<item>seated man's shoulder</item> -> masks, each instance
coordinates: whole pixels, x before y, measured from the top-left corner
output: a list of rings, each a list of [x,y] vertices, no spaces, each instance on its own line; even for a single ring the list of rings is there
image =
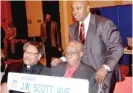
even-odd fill
[[[51,69],[52,68],[44,67],[43,68],[40,73],[40,75],[50,75],[51,71],[50,73]]]
[[[61,63],[57,65],[52,67],[51,70],[52,72],[56,72],[57,71],[66,69],[66,67],[67,63],[65,62],[61,62]]]
[[[54,68],[61,67],[67,65],[67,62],[62,62],[54,66],[51,67]]]
[[[46,75],[51,76],[58,73],[58,71],[66,69],[65,66],[66,66],[66,62],[63,63],[63,62],[55,66],[50,67],[52,68],[44,67],[43,66],[42,72],[41,70],[40,75]]]
[[[11,71],[15,72],[13,71],[17,72],[21,70],[23,65],[23,62],[15,62],[17,63],[12,63],[6,66],[8,67],[6,69],[10,70],[8,71]]]
[[[8,67],[14,66],[18,66],[23,65],[23,62],[16,62],[14,63],[8,64]]]

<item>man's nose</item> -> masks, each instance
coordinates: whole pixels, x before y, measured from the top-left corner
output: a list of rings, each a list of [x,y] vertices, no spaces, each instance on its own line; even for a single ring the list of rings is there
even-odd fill
[[[72,58],[72,54],[69,54],[68,57],[68,59],[71,59]]]

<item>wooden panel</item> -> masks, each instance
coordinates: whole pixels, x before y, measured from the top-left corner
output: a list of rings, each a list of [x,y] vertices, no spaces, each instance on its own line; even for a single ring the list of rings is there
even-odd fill
[[[40,26],[41,22],[43,22],[42,6],[42,2],[40,1],[26,1],[26,8],[27,18],[28,32],[28,36],[31,37],[36,36],[40,36]]]
[[[66,47],[66,45],[68,42],[68,29],[69,25],[68,24],[68,19],[69,21],[67,14],[68,16],[68,9],[67,2],[65,1],[60,1],[59,3],[60,9],[59,7],[60,11],[59,9],[60,13],[60,19],[61,27],[60,25],[61,29],[61,37],[62,41],[61,39],[62,43],[62,47],[64,51]],[[64,11],[65,11],[65,12],[64,13]],[[70,19],[71,21],[71,18]]]
[[[97,0],[93,1],[90,1],[91,8],[104,7],[110,6],[121,5],[132,4],[132,0],[112,0],[108,1],[104,0],[105,1],[100,0],[96,1]]]
[[[132,0],[122,0],[122,5],[131,4],[132,4]]]
[[[113,0],[109,1],[90,1],[90,6],[91,8],[104,7],[111,6],[120,5],[121,3],[122,2],[117,0],[115,1],[116,0]]]

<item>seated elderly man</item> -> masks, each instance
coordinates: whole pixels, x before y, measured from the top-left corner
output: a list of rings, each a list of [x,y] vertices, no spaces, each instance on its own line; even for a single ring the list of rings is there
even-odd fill
[[[43,67],[42,63],[41,65],[39,61],[42,55],[42,49],[41,45],[37,42],[33,41],[28,41],[30,42],[25,43],[23,47],[24,52],[23,57],[23,62],[18,63],[14,63],[7,66],[5,73],[5,75],[4,75],[2,80],[1,89],[2,93],[9,93],[8,91],[7,84],[7,82],[6,84],[7,80],[8,72],[18,72],[22,73],[35,74],[40,74],[43,68]],[[10,93],[19,93],[21,92],[13,91]]]
[[[65,55],[66,57],[67,62],[62,62],[58,65],[57,66],[53,66],[51,69],[51,72],[52,76],[58,76],[62,77],[75,78],[85,79],[89,80],[90,85],[89,86],[89,93],[97,93],[98,89],[97,83],[96,83],[95,79],[95,75],[96,71],[92,68],[89,66],[84,64],[80,61],[82,56],[83,56],[83,46],[80,42],[76,41],[71,41],[67,46]]]

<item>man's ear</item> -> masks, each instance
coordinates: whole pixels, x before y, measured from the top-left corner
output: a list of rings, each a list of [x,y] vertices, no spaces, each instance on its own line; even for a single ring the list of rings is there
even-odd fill
[[[42,55],[40,53],[38,56],[38,60],[40,60]]]
[[[83,55],[83,51],[80,52],[80,57],[84,56]]]

